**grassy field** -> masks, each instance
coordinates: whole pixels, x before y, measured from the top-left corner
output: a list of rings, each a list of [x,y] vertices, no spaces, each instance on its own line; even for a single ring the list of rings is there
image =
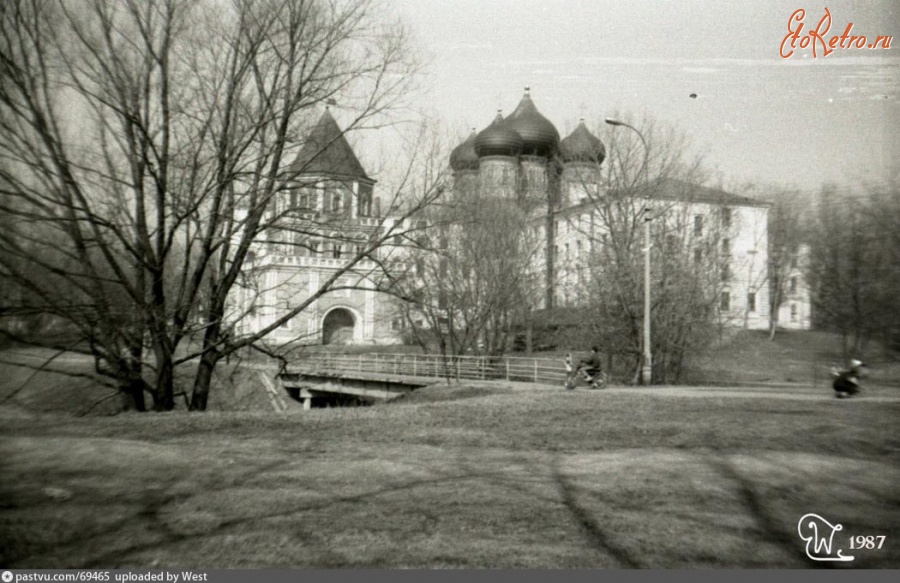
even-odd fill
[[[79,417],[33,411],[23,396],[0,408],[0,565],[17,568],[82,567],[372,567],[380,568],[791,567],[826,566],[808,560],[796,529],[800,516],[813,512],[844,526],[834,541],[856,560],[842,565],[860,568],[900,568],[900,437],[897,432],[900,392],[877,388],[858,400],[842,401],[815,389],[612,389],[596,392],[495,384],[459,387],[433,386],[396,402],[369,407],[304,411],[183,413]],[[887,535],[883,549],[848,552],[847,535]]]

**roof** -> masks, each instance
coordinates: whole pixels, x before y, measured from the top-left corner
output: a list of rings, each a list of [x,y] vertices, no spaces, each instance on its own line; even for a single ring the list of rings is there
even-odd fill
[[[584,162],[598,164],[602,163],[606,155],[605,147],[600,139],[593,135],[588,129],[582,119],[579,124],[573,132],[559,143],[559,152],[564,162]]]
[[[310,133],[300,152],[291,167],[292,171],[304,174],[323,174],[327,175],[370,180],[342,131],[327,108],[316,125]]]
[[[469,137],[455,148],[451,153],[449,162],[452,169],[457,171],[466,170],[477,170],[479,167],[479,159],[475,149],[475,145],[476,132],[473,130]]]
[[[721,189],[703,186],[676,179],[668,179],[657,184],[651,194],[650,199],[656,199],[671,200],[692,203],[703,203],[728,206],[744,206],[767,207],[771,206],[769,203],[755,199],[731,193]]]
[[[506,119],[508,126],[519,134],[523,141],[522,154],[529,155],[546,156],[554,152],[559,143],[560,139],[558,131],[552,123],[538,111],[530,95],[529,88],[526,88],[526,92],[517,107]]]
[[[474,143],[475,151],[479,157],[490,156],[516,156],[521,153],[523,145],[522,137],[508,125],[499,111],[497,115],[489,126],[477,134]]]
[[[670,179],[661,181],[655,185],[648,198],[652,200],[664,200],[676,202],[709,204],[720,206],[744,206],[766,208],[771,207],[770,203],[731,193],[720,189],[699,185],[676,179]],[[560,210],[561,214],[577,214],[588,207],[593,206],[594,200],[581,200],[583,201]],[[636,192],[634,198],[641,198],[641,194]]]

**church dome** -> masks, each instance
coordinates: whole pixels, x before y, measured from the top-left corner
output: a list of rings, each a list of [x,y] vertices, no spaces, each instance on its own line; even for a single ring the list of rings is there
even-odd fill
[[[588,129],[582,119],[579,124],[573,132],[559,143],[559,152],[563,162],[586,162],[600,164],[605,158],[605,147],[601,140],[592,134]]]
[[[450,165],[453,171],[476,170],[479,168],[479,159],[475,149],[476,132],[473,130],[468,138],[451,151],[450,160]]]
[[[559,133],[553,124],[538,111],[531,98],[527,87],[526,93],[517,107],[506,119],[511,129],[515,130],[521,137],[523,141],[522,155],[549,156],[554,153],[559,142]]]
[[[516,156],[521,153],[523,146],[523,138],[509,126],[499,112],[491,125],[476,135],[474,142],[474,149],[479,157],[492,156]]]

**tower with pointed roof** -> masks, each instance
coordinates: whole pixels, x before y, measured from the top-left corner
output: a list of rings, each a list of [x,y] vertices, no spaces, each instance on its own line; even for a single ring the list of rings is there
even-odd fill
[[[369,177],[330,110],[326,109],[309,132],[296,157],[282,176],[287,186],[269,206],[267,220],[270,227],[249,254],[247,264],[247,285],[237,303],[247,306],[248,316],[238,321],[246,333],[264,329],[292,308],[305,302],[361,252],[366,242],[382,225],[378,201],[374,194],[375,180]],[[328,344],[374,344],[399,342],[399,337],[391,328],[392,301],[377,291],[367,274],[375,271],[375,257],[363,259],[337,279],[332,287],[338,288],[321,296],[299,314],[268,337],[273,343]]]

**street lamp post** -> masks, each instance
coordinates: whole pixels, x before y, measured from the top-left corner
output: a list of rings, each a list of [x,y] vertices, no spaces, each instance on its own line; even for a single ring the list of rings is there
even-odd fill
[[[644,284],[643,355],[641,373],[641,381],[643,385],[650,385],[652,377],[651,327],[650,278],[650,225],[651,217],[649,208],[645,206],[643,210],[644,236]],[[649,152],[645,138],[637,128],[625,122],[606,117],[605,122],[612,126],[624,126],[634,131],[641,140],[644,151],[644,158],[640,173],[645,174],[645,184],[649,185],[649,178],[646,174],[647,170]]]

